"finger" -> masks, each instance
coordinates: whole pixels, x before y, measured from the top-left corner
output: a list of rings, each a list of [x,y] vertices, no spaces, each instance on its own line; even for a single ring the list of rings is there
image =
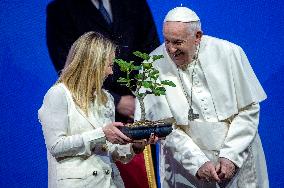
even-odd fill
[[[220,172],[221,166],[219,162],[218,163],[215,167],[215,170],[218,175]]]
[[[224,171],[223,170],[224,174],[224,178],[227,179],[230,177],[231,171],[228,167],[229,166],[225,166],[225,164],[223,169]]]
[[[220,179],[217,174],[215,170],[215,168],[212,168],[210,172],[211,176],[211,180],[212,179],[218,182],[220,181]]]
[[[232,171],[227,170],[225,176],[226,179],[230,179],[232,176]]]
[[[121,122],[113,122],[112,125],[116,127],[123,126],[125,125]]]
[[[145,139],[140,139],[142,140],[136,141],[134,142],[142,146],[146,146],[148,143],[149,142]]]
[[[155,137],[154,133],[151,133],[149,140],[148,138],[147,144],[151,144],[154,143]]]
[[[131,142],[132,140],[121,132],[121,131],[116,128],[115,132],[117,136],[121,139],[125,140],[127,142]]]
[[[118,142],[118,144],[123,145],[127,143],[128,142],[119,137],[116,138]]]
[[[210,168],[209,170],[210,166],[207,170],[206,168],[203,172],[203,173],[205,177],[209,177],[211,175],[210,170]]]
[[[125,137],[120,137],[123,141],[124,144],[132,143],[134,141],[125,135],[123,134],[121,134]]]
[[[159,138],[160,137],[155,136],[154,143],[155,144],[158,142]]]
[[[222,164],[221,166],[220,172],[219,175],[220,180],[221,179],[225,179],[226,177],[226,170],[224,166]]]
[[[233,172],[231,171],[229,172],[228,173],[227,178],[230,179],[233,177]]]
[[[118,144],[124,143],[123,142],[123,140],[121,138],[117,137],[115,139],[115,143]]]
[[[222,172],[218,174],[219,179],[221,179],[221,180],[225,178],[225,174]]]
[[[155,144],[159,139],[160,138],[153,133],[151,133],[151,137],[150,137],[152,141],[152,144]]]

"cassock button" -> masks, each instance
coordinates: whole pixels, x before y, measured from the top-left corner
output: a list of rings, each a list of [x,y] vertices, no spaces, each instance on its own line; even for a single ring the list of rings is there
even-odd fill
[[[97,176],[98,172],[97,174],[97,171],[93,171],[93,176]]]
[[[110,172],[109,170],[105,170],[105,174],[107,175],[111,173]]]

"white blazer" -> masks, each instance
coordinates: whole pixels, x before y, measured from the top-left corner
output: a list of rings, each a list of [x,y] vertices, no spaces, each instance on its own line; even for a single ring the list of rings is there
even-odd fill
[[[47,148],[48,166],[48,187],[53,188],[64,187],[68,188],[95,187],[105,188],[114,187],[124,187],[124,185],[114,161],[118,160],[125,163],[131,160],[134,154],[129,144],[124,146],[116,145],[107,142],[103,130],[101,128],[114,120],[114,106],[113,99],[110,94],[105,91],[107,93],[108,99],[106,106],[101,106],[94,104],[88,117],[78,107],[73,100],[70,92],[64,84],[60,83],[50,88],[44,98],[43,104],[38,112]]]

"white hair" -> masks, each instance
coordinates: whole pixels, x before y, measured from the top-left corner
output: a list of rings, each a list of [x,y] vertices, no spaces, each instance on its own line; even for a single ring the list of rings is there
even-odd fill
[[[191,35],[193,36],[199,31],[201,31],[201,22],[199,21],[195,21],[193,22],[188,22],[188,29],[190,30],[188,30]]]

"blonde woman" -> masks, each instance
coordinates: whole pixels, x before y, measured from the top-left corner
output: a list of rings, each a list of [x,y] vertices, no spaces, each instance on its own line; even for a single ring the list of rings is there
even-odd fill
[[[73,45],[69,53],[65,67],[55,85],[49,89],[44,98],[43,104],[39,111],[39,117],[43,131],[47,148],[48,166],[48,183],[49,188],[71,188],[94,187],[106,188],[113,187],[124,187],[123,182],[117,169],[114,162],[118,160],[124,163],[130,161],[134,154],[142,152],[146,143],[127,144],[132,141],[120,131],[117,126],[124,126],[119,122],[114,122],[114,105],[112,96],[106,90],[102,89],[103,82],[107,76],[113,73],[112,69],[116,46],[110,41],[99,34],[94,32],[88,32],[79,38]]]

